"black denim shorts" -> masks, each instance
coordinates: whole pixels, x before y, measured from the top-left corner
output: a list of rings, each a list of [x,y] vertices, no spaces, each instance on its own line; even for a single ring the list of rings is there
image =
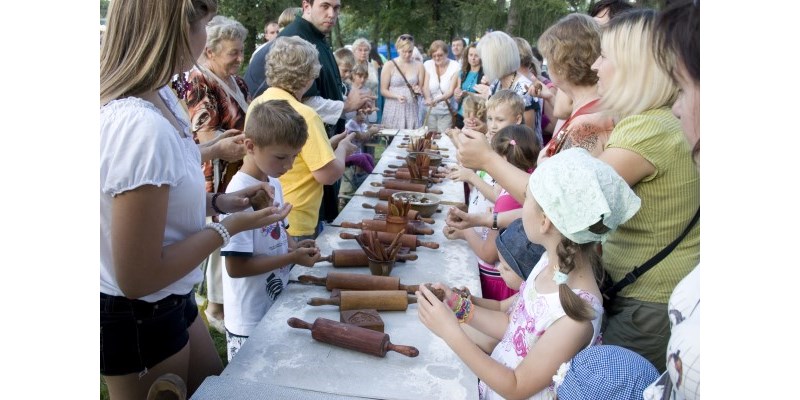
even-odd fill
[[[198,313],[193,291],[185,295],[172,295],[153,303],[100,293],[100,371],[102,375],[123,375],[137,372],[141,373],[180,351],[188,343],[189,337],[188,329],[197,317]]]

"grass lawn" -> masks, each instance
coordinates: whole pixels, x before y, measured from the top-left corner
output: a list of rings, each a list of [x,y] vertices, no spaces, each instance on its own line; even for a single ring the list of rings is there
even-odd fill
[[[215,347],[222,361],[224,367],[227,366],[227,353],[226,338],[224,334],[220,333],[213,329],[208,329],[214,342]],[[100,384],[100,400],[109,400],[109,394],[105,383],[101,375]],[[197,294],[199,316],[204,317],[205,315],[205,299],[201,296]],[[203,318],[204,322],[205,318]]]

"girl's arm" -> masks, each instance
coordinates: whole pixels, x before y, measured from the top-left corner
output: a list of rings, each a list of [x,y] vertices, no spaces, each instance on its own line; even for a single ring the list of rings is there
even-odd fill
[[[164,234],[166,223],[169,188],[166,184],[161,186],[146,185],[121,193],[112,199],[112,218],[111,247],[115,273],[119,287],[127,298],[137,299],[153,293],[177,281],[193,270],[215,249],[223,243],[221,236],[214,229],[203,229],[178,242],[163,247]],[[239,212],[226,218],[222,223],[231,235],[261,226],[266,226],[286,217],[291,209],[291,205],[286,204],[283,208],[270,207],[257,211],[247,211]],[[235,202],[268,185],[256,185],[240,192],[240,198],[228,197],[224,204],[233,212],[250,205],[246,199],[238,202],[239,207],[233,207]]]
[[[448,211],[445,223],[449,227],[460,229],[465,229],[479,226],[492,227],[493,221],[493,213],[466,213],[455,207],[451,207]],[[522,217],[522,208],[498,213],[497,222],[498,228],[507,228],[513,221]]]
[[[495,241],[498,231],[494,230],[490,230],[485,240],[481,238],[479,234],[473,229],[469,228],[462,231],[462,234],[465,240],[476,255],[478,257],[482,260],[488,263],[494,263],[499,260]]]
[[[458,152],[458,160],[466,167],[484,170],[492,176],[502,188],[504,188],[521,204],[524,202],[528,179],[530,175],[511,164],[501,156],[492,150],[491,146],[486,140],[484,135],[464,128],[458,138],[459,143]]]
[[[508,368],[493,359],[472,342],[460,327],[452,311],[426,288],[421,285],[420,290],[424,296],[419,303],[419,316],[424,325],[444,340],[459,357],[477,376],[502,397],[510,399],[527,398],[548,387],[552,381],[552,377],[562,363],[570,359],[589,343],[592,333],[592,325],[587,322],[579,322],[563,317],[550,326],[515,369]],[[473,321],[480,316],[476,313],[481,310],[476,308]],[[507,328],[509,319],[506,319],[503,329]],[[469,324],[474,327],[474,323]]]
[[[494,203],[496,201],[499,191],[496,192],[494,186],[487,183],[481,178],[476,174],[477,179],[473,179],[472,182],[473,186],[479,190],[482,195],[488,200]]]

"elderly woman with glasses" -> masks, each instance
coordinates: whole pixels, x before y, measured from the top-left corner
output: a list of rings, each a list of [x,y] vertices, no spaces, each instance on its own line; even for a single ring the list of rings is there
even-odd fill
[[[399,55],[385,65],[381,74],[381,94],[385,99],[382,124],[387,128],[402,129],[414,129],[419,126],[418,122],[419,106],[418,97],[423,96],[422,85],[425,80],[425,71],[422,63],[412,58],[415,45],[413,36],[406,34],[399,36],[395,44]]]

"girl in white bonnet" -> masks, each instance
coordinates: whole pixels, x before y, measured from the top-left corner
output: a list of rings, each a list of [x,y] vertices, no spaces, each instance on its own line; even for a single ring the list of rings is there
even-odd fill
[[[445,302],[440,301],[423,285],[417,293],[419,301],[419,317],[423,324],[444,340],[480,379],[479,394],[481,399],[516,398],[549,399],[556,398],[552,379],[561,364],[571,359],[581,350],[599,342],[603,307],[597,280],[602,267],[596,244],[604,240],[608,233],[629,219],[639,210],[640,201],[623,179],[608,165],[590,155],[584,148],[574,148],[559,153],[534,171],[530,178],[523,207],[523,225],[525,234],[530,241],[542,245],[546,250],[516,295],[506,300],[512,303],[508,313],[474,306],[468,297],[462,297],[440,284],[433,285],[446,291]],[[500,341],[489,356],[470,340],[459,324],[464,323]]]

